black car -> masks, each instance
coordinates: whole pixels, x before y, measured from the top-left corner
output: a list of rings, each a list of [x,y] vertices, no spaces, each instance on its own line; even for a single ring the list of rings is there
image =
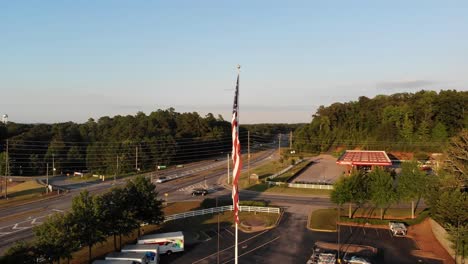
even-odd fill
[[[208,191],[206,189],[198,188],[197,189],[193,189],[192,192],[192,196],[200,196],[198,195],[204,196],[208,194]]]

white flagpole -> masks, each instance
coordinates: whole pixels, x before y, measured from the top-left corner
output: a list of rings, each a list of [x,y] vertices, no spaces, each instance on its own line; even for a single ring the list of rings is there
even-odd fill
[[[238,264],[238,224],[236,221],[235,228],[235,264]]]
[[[238,229],[237,216],[236,220],[235,229],[235,264],[238,264]],[[237,126],[239,126],[239,96],[239,87],[237,87]],[[238,197],[237,203],[240,204],[239,200],[240,196],[237,186],[236,186],[232,188],[237,188],[236,190]],[[239,82],[240,70],[240,65],[237,65],[238,75],[238,82]],[[238,216],[239,215],[240,205],[237,212]],[[238,136],[239,138],[239,132],[237,129]],[[241,155],[237,158],[241,159]],[[239,86],[239,83],[236,85]]]

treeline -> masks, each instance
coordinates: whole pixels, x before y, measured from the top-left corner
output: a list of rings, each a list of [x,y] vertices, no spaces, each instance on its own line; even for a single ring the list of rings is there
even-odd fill
[[[443,158],[443,166],[432,174],[428,174],[420,169],[416,161],[402,163],[402,172],[398,174],[380,169],[376,169],[369,173],[361,171],[355,171],[348,177],[343,177],[334,184],[334,189],[331,194],[331,200],[339,206],[347,203],[355,205],[354,213],[358,208],[369,205],[380,209],[382,219],[386,209],[401,202],[410,202],[415,205],[412,209],[414,213],[418,203],[422,198],[429,209],[430,215],[447,229],[457,255],[465,256],[468,251],[468,198],[468,176],[467,172],[468,166],[468,130],[464,129],[457,135],[449,140]],[[351,212],[349,218],[355,214]]]
[[[323,106],[319,107],[310,124],[300,128],[295,131],[294,147],[299,150],[313,152],[327,151],[333,146],[342,146],[350,148],[359,147],[366,149],[419,150],[427,151],[440,149],[447,141],[451,137],[455,135],[463,129],[468,127],[468,91],[447,90],[438,92],[432,91],[422,91],[415,93],[401,93],[390,95],[379,95],[371,99],[363,96],[359,97],[358,101],[353,101],[345,103],[335,103],[327,107]]]
[[[187,113],[178,113],[172,108],[165,110],[158,110],[147,115],[141,112],[135,115],[109,117],[105,116],[100,118],[96,121],[91,119],[81,125],[72,122],[52,124],[24,124],[10,123],[6,125],[0,124],[0,153],[6,151],[7,139],[9,154],[9,175],[45,175],[48,162],[51,174],[53,164],[56,174],[77,171],[87,171],[95,173],[123,173],[138,170],[152,170],[159,165],[177,164],[204,159],[231,151],[231,124],[219,116],[215,118],[211,113],[202,118],[197,112]],[[241,141],[245,142],[247,138],[246,129],[241,129]],[[4,158],[0,163],[0,168],[2,175],[5,169]]]
[[[86,191],[82,191],[79,196],[74,197],[71,211],[66,213],[57,213],[48,218],[44,223],[34,228],[34,240],[30,242],[18,242],[7,251],[4,256],[0,258],[0,263],[60,263],[60,259],[71,259],[73,252],[77,251],[82,247],[88,247],[89,264],[91,261],[91,250],[93,245],[103,242],[109,237],[113,237],[115,251],[121,248],[121,236],[130,234],[137,229],[139,234],[141,224],[160,224],[164,219],[164,214],[162,210],[162,203],[157,197],[154,184],[142,176],[139,176],[130,181],[122,188],[117,187],[101,195],[93,196]],[[118,236],[120,243],[116,244]]]

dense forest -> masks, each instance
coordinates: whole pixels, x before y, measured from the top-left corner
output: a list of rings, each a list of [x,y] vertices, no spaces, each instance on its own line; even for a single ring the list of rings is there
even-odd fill
[[[414,93],[399,93],[391,95],[379,95],[371,99],[363,96],[356,101],[341,103],[335,103],[329,106],[320,106],[313,117],[311,123],[297,129],[294,134],[294,147],[301,151],[315,152],[326,151],[335,146],[340,146],[349,148],[407,150],[440,151],[450,137],[454,136],[464,128],[468,128],[468,91],[445,90],[438,93],[434,91],[422,91]]]
[[[164,110],[158,110],[147,115],[141,112],[134,115],[107,117],[102,117],[97,120],[89,119],[86,123],[78,124],[72,122],[51,124],[19,124],[10,122],[6,125],[0,123],[0,174],[5,175],[5,154],[8,139],[9,167],[8,175],[44,175],[48,166],[50,174],[71,173],[75,171],[87,171],[93,173],[110,174],[153,170],[159,165],[167,165],[180,164],[210,158],[216,159],[224,156],[231,151],[231,124],[220,115],[216,117],[210,113],[203,117],[196,112],[186,113],[178,113],[172,108]],[[240,126],[240,139],[243,146],[247,146],[247,140],[250,139],[251,152],[268,148],[266,144],[276,139],[277,133],[288,133],[298,127],[298,125],[279,124],[261,124]],[[250,130],[250,138],[246,130]],[[52,166],[56,169],[54,173]]]

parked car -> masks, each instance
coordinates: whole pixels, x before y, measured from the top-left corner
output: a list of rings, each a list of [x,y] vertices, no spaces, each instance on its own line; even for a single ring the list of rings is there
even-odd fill
[[[192,196],[200,196],[198,195],[204,196],[208,194],[208,191],[205,189],[199,188],[195,188],[197,189],[193,189],[192,192]]]

